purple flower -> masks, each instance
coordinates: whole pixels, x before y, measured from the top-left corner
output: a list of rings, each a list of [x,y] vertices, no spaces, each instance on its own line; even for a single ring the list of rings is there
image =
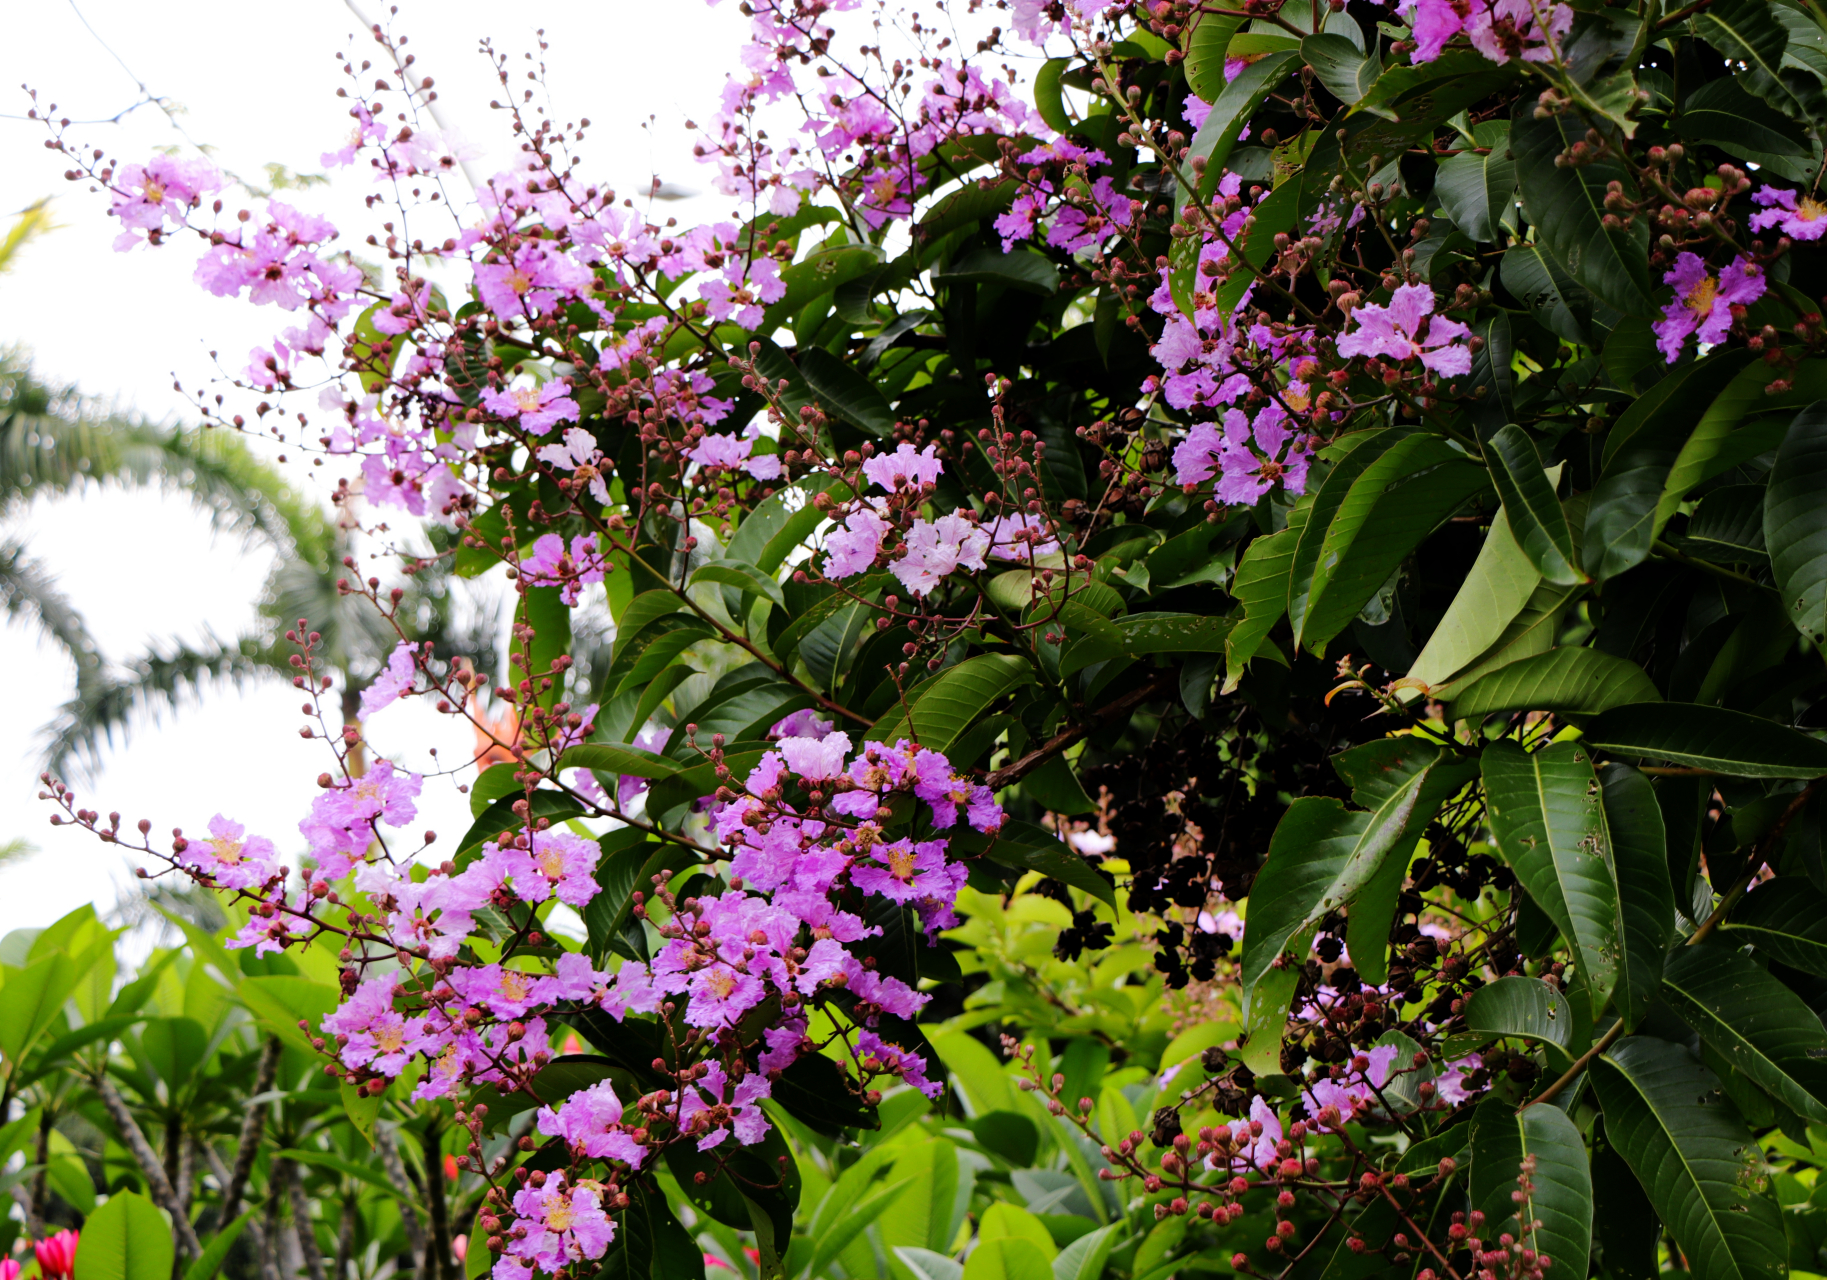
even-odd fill
[[[1475,1092],[1466,1085],[1466,1078],[1483,1067],[1481,1055],[1473,1054],[1446,1064],[1436,1079],[1437,1097],[1450,1105],[1456,1106],[1468,1101]]]
[[[1777,225],[1784,234],[1796,240],[1812,241],[1819,239],[1827,229],[1827,205],[1813,195],[1800,196],[1793,190],[1764,187],[1753,194],[1753,202],[1764,207],[1764,211],[1751,216],[1750,225],[1753,230],[1763,230]]]
[[[942,1090],[942,1084],[928,1080],[925,1074],[926,1063],[923,1057],[884,1040],[873,1031],[864,1030],[859,1033],[857,1041],[857,1053],[859,1064],[866,1075],[888,1074],[897,1077],[930,1098],[937,1098]]]
[[[1442,376],[1459,376],[1471,371],[1471,350],[1462,340],[1470,336],[1466,325],[1440,317],[1429,318],[1436,305],[1433,291],[1425,285],[1401,285],[1394,290],[1388,306],[1369,304],[1359,306],[1351,313],[1355,328],[1338,339],[1338,354],[1347,357],[1381,355],[1398,361],[1418,357],[1426,368]],[[1426,338],[1415,337],[1426,321]]]
[[[894,453],[880,453],[865,460],[862,465],[863,474],[875,484],[891,492],[904,485],[917,487],[922,484],[934,483],[944,470],[944,463],[936,457],[936,446],[930,445],[917,452],[912,444],[902,442]]]
[[[1028,563],[1035,557],[1050,555],[1061,551],[1060,543],[1051,535],[1045,518],[1036,514],[1021,512],[1002,516],[990,522],[987,528],[991,540],[988,555],[992,558]]]
[[[1411,60],[1417,64],[1430,62],[1438,58],[1448,40],[1461,31],[1477,0],[1399,0],[1398,11],[1409,20],[1416,44]]]
[[[508,850],[508,856],[515,857],[513,875],[516,895],[526,902],[539,903],[553,896],[570,906],[583,907],[600,891],[594,873],[602,851],[595,843],[568,831],[552,829],[533,832],[530,851]]]
[[[888,845],[877,845],[869,850],[870,861],[859,860],[851,869],[851,882],[864,892],[885,897],[897,903],[905,903],[943,891],[947,863],[944,856],[946,847],[944,841],[914,842],[904,839]]]
[[[579,415],[578,405],[569,395],[570,385],[562,380],[553,380],[540,387],[523,381],[509,388],[483,392],[483,406],[503,419],[517,420],[524,429],[535,435],[543,435],[559,422],[567,420],[576,421]]]
[[[745,1076],[731,1089],[726,1071],[720,1063],[713,1063],[699,1082],[684,1087],[677,1096],[680,1129],[687,1135],[702,1134],[697,1143],[697,1150],[706,1151],[718,1146],[732,1132],[742,1145],[751,1145],[765,1137],[770,1127],[759,1103],[771,1095],[771,1087],[765,1076],[753,1073]]]
[[[648,1153],[620,1126],[624,1110],[611,1081],[605,1080],[590,1088],[574,1093],[555,1111],[549,1107],[541,1108],[537,1117],[538,1130],[544,1135],[562,1137],[573,1149],[581,1147],[585,1155],[593,1159],[611,1159],[639,1168]]]
[[[1664,275],[1664,283],[1674,285],[1674,296],[1664,308],[1663,317],[1652,326],[1668,364],[1678,359],[1690,333],[1703,345],[1717,344],[1726,338],[1734,319],[1732,307],[1748,305],[1763,296],[1767,286],[1760,267],[1740,255],[1716,277],[1708,273],[1706,262],[1691,252],[1680,253],[1674,268]]]
[[[513,1202],[517,1229],[525,1229],[525,1236],[508,1239],[505,1254],[552,1274],[569,1264],[602,1257],[615,1236],[615,1224],[603,1210],[599,1185],[585,1180],[573,1187],[567,1186],[564,1172],[550,1174],[542,1187],[528,1186],[516,1193]]]
[[[226,889],[248,889],[262,885],[277,872],[277,850],[270,840],[259,836],[244,838],[245,827],[218,814],[209,823],[210,837],[206,840],[190,840],[179,859],[184,866],[213,880],[216,885]]]
[[[161,234],[168,219],[174,226],[182,226],[189,208],[204,196],[222,189],[222,174],[207,160],[157,156],[144,165],[128,164],[121,166],[115,178],[115,199],[108,212],[120,219],[125,229],[113,243],[116,251],[125,251],[144,240],[153,239]]]
[[[364,717],[370,717],[383,708],[391,704],[412,687],[416,670],[413,645],[406,641],[400,641],[389,656],[386,668],[362,693],[361,700]]]
[[[1489,0],[1476,6],[1465,21],[1464,28],[1474,48],[1492,61],[1502,64],[1516,58],[1532,62],[1546,62],[1552,57],[1551,45],[1558,45],[1570,31],[1573,21],[1573,9],[1565,3],[1548,3],[1544,0]],[[1538,5],[1544,5],[1547,11],[1545,26],[1537,21]]]
[[[309,816],[298,825],[319,865],[315,878],[332,881],[346,874],[374,840],[377,821],[398,827],[411,822],[417,813],[415,801],[423,784],[420,775],[396,773],[391,761],[379,760],[361,778],[343,781],[322,792],[313,801]]]
[[[827,556],[824,572],[827,577],[835,579],[848,577],[872,568],[880,551],[881,542],[891,526],[873,510],[865,508],[849,513],[842,529],[831,532],[826,539]]]
[[[1204,125],[1212,106],[1190,92],[1183,100],[1182,109],[1190,129],[1195,132]]]
[[[580,586],[602,582],[609,564],[598,552],[596,533],[574,536],[567,555],[562,535],[546,534],[535,541],[531,554],[522,559],[518,568],[523,579],[533,586],[562,586],[561,599],[567,605],[576,605]]]
[[[776,480],[781,474],[781,460],[778,453],[752,457],[753,439],[731,434],[718,435],[706,435],[693,447],[684,451],[686,457],[710,471],[742,469],[758,480]]]
[[[791,737],[821,739],[834,731],[834,722],[820,718],[815,709],[807,708],[792,713],[775,723],[768,732],[768,736],[776,740]]]
[[[348,1037],[339,1050],[340,1061],[350,1068],[367,1068],[388,1076],[397,1076],[424,1045],[425,1018],[405,1018],[394,1009],[395,992],[404,975],[398,971],[362,982],[344,1004],[322,1020],[322,1031],[328,1036]]]
[[[943,578],[959,568],[981,569],[985,567],[984,556],[990,545],[990,535],[960,514],[953,513],[934,521],[916,520],[903,539],[907,554],[890,565],[891,572],[913,594],[924,597]]]
[[[777,747],[789,770],[805,779],[815,781],[830,779],[843,775],[846,759],[851,749],[851,741],[846,733],[832,731],[821,738],[805,737],[790,737],[780,740]]]

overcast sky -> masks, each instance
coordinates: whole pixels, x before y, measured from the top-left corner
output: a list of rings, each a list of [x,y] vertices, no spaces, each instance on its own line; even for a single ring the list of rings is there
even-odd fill
[[[116,255],[103,200],[61,177],[65,163],[44,148],[42,127],[24,120],[26,83],[73,120],[104,120],[134,104],[144,88],[181,108],[176,125],[155,106],[141,106],[118,124],[80,125],[70,135],[130,160],[169,145],[205,144],[226,169],[258,175],[269,162],[310,174],[350,130],[335,53],[377,56],[342,0],[248,0],[236,5],[179,0],[156,6],[125,0],[48,0],[10,9],[0,56],[0,216],[51,195],[60,229],[31,245],[0,283],[0,344],[27,347],[39,373],[152,414],[182,417],[186,401],[171,386],[209,387],[214,350],[233,369],[292,317],[207,295],[188,279],[197,253],[188,245]],[[685,119],[709,114],[745,31],[733,2],[712,9],[692,0],[540,0],[513,6],[470,0],[399,0],[397,21],[455,128],[481,151],[480,173],[506,166],[512,145],[501,116],[486,108],[502,92],[476,46],[487,36],[522,69],[543,25],[555,115],[596,122],[585,152],[592,175],[632,194],[655,176],[702,194],[661,208],[685,222],[728,215],[691,155]],[[145,493],[102,492],[17,512],[0,533],[22,537],[58,574],[110,657],[127,657],[156,637],[232,636],[249,625],[270,559],[212,534],[183,503]],[[240,694],[224,691],[109,753],[96,785],[82,787],[84,804],[198,832],[219,809],[291,850],[324,750],[297,738],[299,696],[281,684]],[[87,900],[107,905],[126,876],[124,860],[90,839],[49,829],[36,780],[37,732],[71,691],[71,666],[25,625],[0,626],[0,666],[11,684],[0,732],[0,840],[25,835],[41,851],[0,871],[0,931],[46,923]],[[468,744],[436,716],[402,704],[378,717],[371,733],[381,750],[417,751],[437,743],[449,759]],[[294,202],[366,234],[360,201],[370,188],[363,173],[345,169],[329,186],[296,193]],[[469,824],[467,806],[450,782],[428,783],[421,821],[451,841]],[[305,482],[335,481],[328,466]]]

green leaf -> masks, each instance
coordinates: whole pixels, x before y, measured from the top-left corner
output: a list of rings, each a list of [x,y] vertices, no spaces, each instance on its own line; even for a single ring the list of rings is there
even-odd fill
[[[1035,74],[1033,92],[1036,109],[1044,122],[1058,133],[1067,134],[1074,131],[1075,126],[1064,106],[1061,79],[1071,60],[1065,58],[1052,58],[1047,60]]]
[[[1662,976],[1662,993],[1671,1006],[1715,1050],[1736,1069],[1800,1115],[1815,1123],[1827,1123],[1827,1028],[1802,999],[1748,956],[1728,946],[1681,946],[1666,958]]]
[[[1185,68],[1188,86],[1197,97],[1208,103],[1215,103],[1228,86],[1223,71],[1231,40],[1247,19],[1243,13],[1223,14],[1203,10],[1196,12],[1193,27],[1186,46]]]
[[[1570,342],[1585,344],[1590,341],[1588,326],[1593,303],[1590,293],[1572,277],[1543,242],[1518,242],[1505,251],[1500,262],[1500,277],[1505,287],[1528,307],[1549,330]]]
[[[1492,832],[1500,850],[1533,901],[1543,910],[1570,945],[1596,1005],[1602,1005],[1618,978],[1620,938],[1618,897],[1597,777],[1586,745],[1575,742],[1560,743],[1532,754],[1513,741],[1503,740],[1488,746],[1481,759]]]
[[[309,1040],[324,1017],[335,1010],[340,1001],[336,987],[294,975],[247,976],[240,981],[237,994],[250,1013],[268,1030],[307,1054],[316,1053]],[[302,1018],[314,1029],[312,1033],[303,1032],[298,1025]]]
[[[1600,300],[1624,314],[1654,315],[1647,269],[1647,223],[1639,218],[1632,228],[1608,229],[1603,223],[1608,182],[1619,181],[1629,186],[1632,178],[1615,160],[1601,159],[1582,166],[1563,168],[1554,161],[1585,135],[1589,124],[1572,109],[1536,120],[1532,101],[1523,101],[1513,119],[1510,140],[1525,209],[1545,245],[1564,270]]]
[[[1373,460],[1352,483],[1319,541],[1310,587],[1304,600],[1291,596],[1289,609],[1297,645],[1322,655],[1327,642],[1342,631],[1421,541],[1474,495],[1490,487],[1489,472],[1438,437],[1418,433],[1399,440]],[[1316,498],[1315,511],[1302,535],[1303,549],[1318,532],[1319,503]]]
[[[1038,826],[1008,819],[997,837],[987,837],[971,830],[960,830],[951,837],[954,853],[981,855],[996,863],[1026,871],[1035,871],[1090,894],[1116,909],[1116,898],[1111,884],[1056,834]]]
[[[1718,926],[1721,932],[1738,943],[1748,943],[1785,965],[1827,978],[1827,898],[1805,876],[1781,876],[1756,885]]]
[[[899,1246],[894,1248],[894,1255],[914,1280],[963,1280],[964,1272],[963,1265],[945,1255],[926,1248],[915,1246]]]
[[[1784,88],[1780,77],[1783,56],[1788,43],[1788,31],[1773,13],[1774,6],[1763,0],[1720,0],[1694,16],[1695,30],[1730,62],[1744,63],[1743,75],[1747,88],[1757,95],[1792,102],[1794,97]]]
[[[1367,52],[1342,35],[1323,33],[1302,38],[1299,53],[1322,85],[1346,104],[1355,104],[1362,99],[1382,73],[1381,61],[1375,52]]]
[[[1473,1117],[1471,1139],[1472,1162],[1469,1190],[1471,1204],[1485,1214],[1484,1238],[1490,1240],[1505,1232],[1520,1240],[1523,1235],[1518,1223],[1538,1222],[1528,1244],[1553,1263],[1553,1273],[1582,1277],[1588,1268],[1593,1220],[1593,1187],[1584,1138],[1567,1113],[1551,1105],[1530,1106],[1519,1113],[1510,1102],[1493,1097],[1479,1104]],[[1531,1191],[1520,1204],[1515,1199],[1524,1160],[1532,1160]]]
[[[1303,62],[1297,49],[1270,54],[1245,66],[1239,74],[1216,91],[1209,114],[1191,139],[1190,153],[1182,163],[1188,171],[1199,156],[1208,161],[1198,188],[1200,200],[1210,200],[1223,173],[1225,164],[1243,129],[1272,91]],[[1176,215],[1184,209],[1190,195],[1183,187],[1175,192]],[[1217,58],[1218,74],[1222,79],[1223,55]]]
[[[1708,543],[1745,561],[1768,561],[1768,555],[1763,526],[1766,489],[1764,485],[1727,485],[1711,491],[1700,502],[1688,522],[1684,535],[1691,542]]]
[[[216,1232],[204,1248],[203,1253],[193,1260],[184,1272],[183,1280],[212,1280],[220,1270],[232,1247],[254,1215],[261,1210],[259,1205],[246,1210],[230,1223]]]
[[[345,1081],[340,1086],[341,1098],[345,1113],[357,1132],[372,1145],[374,1126],[378,1119],[382,1101],[379,1096],[365,1095],[353,1085]]]
[[[611,832],[602,837],[604,855],[594,875],[600,890],[581,911],[588,931],[590,953],[600,964],[611,950],[629,959],[645,959],[639,936],[639,926],[632,926],[632,894],[637,890],[652,896],[654,875],[672,875],[699,861],[691,849],[674,843],[650,841],[637,829],[631,831]]]
[[[57,1017],[89,967],[61,952],[55,952],[22,968],[7,966],[0,970],[4,977],[0,990],[0,1051],[8,1061],[18,1063]],[[97,957],[91,954],[90,963]]]
[[[1293,557],[1288,570],[1285,609],[1298,636],[1321,563],[1321,550],[1333,521],[1355,484],[1372,466],[1404,437],[1398,432],[1387,428],[1345,435],[1334,447],[1345,450],[1333,463],[1324,480],[1305,506],[1305,519],[1295,535]],[[1282,537],[1296,528],[1291,519],[1289,530],[1275,536]],[[1240,566],[1239,589],[1245,572]]]
[[[513,652],[527,656],[527,665],[520,668],[520,677],[532,679],[539,705],[548,710],[557,702],[565,698],[565,682],[562,672],[553,671],[554,664],[569,653],[571,640],[570,609],[563,603],[561,586],[528,587],[516,612],[519,624],[532,629],[532,638],[523,648],[521,642],[515,643]],[[540,690],[541,681],[548,677],[552,688]]]
[[[963,1280],[1053,1280],[1049,1256],[1032,1240],[1014,1236],[1005,1236],[979,1242],[968,1258],[962,1273]]]
[[[1727,1280],[1779,1280],[1788,1273],[1784,1229],[1776,1205],[1757,1189],[1761,1180],[1762,1153],[1713,1075],[1683,1046],[1639,1035],[1622,1039],[1592,1064],[1593,1083],[1604,1112],[1607,1138],[1630,1166],[1696,1275]]]
[[[118,1191],[84,1221],[74,1263],[74,1280],[170,1280],[175,1259],[172,1229],[159,1209],[147,1198],[131,1191]]]
[[[1086,793],[1065,755],[1054,756],[1022,780],[1023,791],[1045,809],[1055,814],[1072,815],[1094,812],[1098,806]]]
[[[1514,537],[1545,580],[1556,585],[1573,585],[1588,580],[1577,566],[1572,534],[1552,481],[1544,470],[1533,440],[1519,427],[1510,423],[1485,442],[1486,456]]]
[[[1057,292],[1060,282],[1059,270],[1052,261],[1040,253],[1024,248],[1004,255],[990,248],[976,248],[954,261],[946,271],[933,273],[934,283],[944,285],[979,283],[1003,284],[1023,292],[1046,295]]]
[[[1516,184],[1515,162],[1509,155],[1509,122],[1495,121],[1477,126],[1475,133],[1479,147],[1488,149],[1485,155],[1470,149],[1441,161],[1436,172],[1434,193],[1452,221],[1475,242],[1497,241],[1500,230],[1515,223],[1514,205]]]
[[[1739,156],[1747,149],[1767,155],[1808,157],[1813,154],[1804,128],[1746,91],[1736,76],[1728,75],[1701,85],[1686,96],[1673,122],[1678,135],[1689,142],[1710,143]]]
[[[1555,648],[1505,665],[1458,687],[1450,698],[1455,717],[1472,718],[1495,713],[1523,710],[1595,715],[1617,706],[1661,700],[1653,681],[1637,664],[1593,648]]]
[[[1501,642],[1507,629],[1529,603],[1540,582],[1540,572],[1524,554],[1513,535],[1505,510],[1499,510],[1467,576],[1406,676],[1431,688],[1442,685]]]
[[[1574,1009],[1562,992],[1539,979],[1517,975],[1498,978],[1472,993],[1464,1003],[1465,1030],[1481,1037],[1517,1037],[1552,1045],[1571,1056],[1573,1045],[1582,1037],[1584,1029],[1577,1027]]]
[[[1817,645],[1827,644],[1827,503],[1822,500],[1827,491],[1827,402],[1817,402],[1796,415],[1784,437],[1771,471],[1764,505],[1763,538],[1786,612],[1796,627]]]
[[[1590,745],[1613,753],[1713,770],[1730,776],[1765,778],[1811,778],[1827,774],[1827,743],[1775,722],[1722,707],[1680,703],[1640,703],[1608,710],[1585,727],[1585,739]]]
[[[721,560],[703,565],[692,574],[691,585],[709,582],[722,584],[733,587],[740,593],[759,597],[785,609],[786,603],[779,583],[752,566],[735,561]]]
[[[1282,1038],[1290,1019],[1290,1010],[1301,975],[1301,965],[1289,965],[1279,968],[1270,968],[1255,985],[1245,990],[1243,1032],[1239,1039],[1240,1057],[1246,1067],[1257,1075],[1274,1075],[1282,1072],[1281,1053]]]
[[[810,347],[799,352],[798,366],[806,382],[826,410],[879,438],[886,438],[893,433],[895,420],[892,408],[877,386],[849,364],[819,347]]]
[[[1346,767],[1360,777],[1376,777],[1375,790],[1361,797],[1376,801],[1371,811],[1348,811],[1332,797],[1302,796],[1284,812],[1272,836],[1268,856],[1253,885],[1242,946],[1240,975],[1247,1008],[1251,993],[1291,941],[1303,935],[1327,915],[1350,904],[1390,858],[1406,859],[1439,806],[1470,779],[1470,767],[1421,739],[1410,737],[1378,741],[1353,751]]]
[[[840,1253],[891,1205],[907,1187],[912,1179],[887,1183],[874,1189],[867,1195],[845,1206],[842,1213],[833,1215],[833,1220],[818,1237],[809,1271],[812,1276],[821,1276]]]
[[[1235,691],[1248,665],[1286,610],[1289,591],[1289,579],[1301,527],[1291,520],[1288,527],[1274,534],[1257,538],[1249,544],[1234,576],[1230,591],[1242,607],[1242,615],[1225,640],[1226,673],[1221,692],[1228,694]],[[1296,514],[1304,514],[1303,509],[1296,507]]]
[[[1063,677],[1092,664],[1121,656],[1136,658],[1155,653],[1224,652],[1233,624],[1227,619],[1179,613],[1142,613],[1122,617],[1109,625],[1108,634],[1088,636],[1074,644],[1061,661],[1059,674]]]
[[[601,743],[587,743],[568,748],[554,767],[554,772],[575,768],[650,779],[666,777],[679,771],[679,764],[639,747]]]
[[[1670,881],[1665,826],[1655,791],[1647,776],[1627,765],[1614,763],[1600,769],[1603,806],[1619,894],[1623,940],[1620,978],[1614,997],[1627,1029],[1634,1029],[1647,1011],[1658,990],[1664,958],[1674,930],[1674,896]]]
[[[411,1185],[401,1186],[392,1182],[378,1166],[360,1164],[329,1152],[307,1149],[284,1149],[272,1153],[276,1156],[289,1158],[299,1163],[329,1170],[360,1181],[392,1197],[416,1203]]]
[[[1033,666],[1015,655],[985,655],[972,658],[948,669],[917,691],[910,710],[911,721],[897,712],[886,717],[867,733],[868,739],[891,742],[902,736],[914,738],[924,747],[943,753],[1001,697],[1035,680]]]

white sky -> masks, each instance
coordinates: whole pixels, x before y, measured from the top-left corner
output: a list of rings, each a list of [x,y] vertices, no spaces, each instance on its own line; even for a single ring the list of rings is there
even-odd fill
[[[244,0],[240,3],[45,0],[10,7],[0,60],[0,114],[24,116],[26,82],[73,120],[108,118],[139,97],[135,79],[184,107],[181,125],[228,169],[258,175],[269,161],[310,173],[350,129],[335,52],[379,57],[341,0]],[[634,194],[654,176],[706,194],[658,208],[686,223],[729,214],[709,191],[710,170],[694,163],[683,120],[709,115],[745,32],[733,2],[711,9],[698,0],[538,0],[511,6],[467,0],[398,0],[399,21],[455,128],[484,152],[480,173],[502,169],[513,152],[503,118],[485,106],[502,92],[475,46],[486,35],[519,64],[542,25],[552,46],[545,55],[559,119],[588,115],[596,125],[585,151],[593,176]],[[99,198],[62,179],[64,165],[32,122],[0,118],[0,216],[52,194],[60,230],[32,244],[0,285],[0,343],[29,347],[38,372],[157,415],[182,413],[184,401],[171,386],[205,387],[214,375],[212,348],[234,369],[292,317],[207,295],[188,279],[197,253],[187,244],[119,256],[108,247],[117,229]],[[0,533],[22,536],[57,572],[109,656],[123,659],[157,637],[233,636],[250,623],[269,559],[218,538],[184,504],[149,493],[102,492],[18,512]],[[97,785],[81,788],[84,804],[196,832],[219,809],[291,850],[325,756],[297,737],[299,694],[279,683],[243,694],[221,690],[159,727],[144,727],[108,756]],[[87,900],[106,906],[127,877],[123,858],[84,836],[51,830],[36,795],[36,733],[71,691],[71,667],[25,626],[0,626],[0,662],[12,689],[0,738],[0,840],[26,835],[41,852],[0,872],[0,931],[46,923]],[[185,139],[150,105],[118,125],[85,125],[70,134],[130,160]],[[370,731],[381,750],[442,745],[447,759],[467,747],[467,735],[411,705],[380,716]],[[331,186],[291,194],[293,202],[367,234],[359,202],[369,188],[364,173],[344,169]],[[468,824],[467,804],[449,781],[428,783],[420,822],[451,843]]]

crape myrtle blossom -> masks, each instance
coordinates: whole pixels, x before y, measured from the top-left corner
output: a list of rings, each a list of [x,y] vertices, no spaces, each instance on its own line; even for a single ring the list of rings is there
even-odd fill
[[[1198,486],[1219,473],[1214,495],[1220,503],[1251,505],[1278,484],[1292,495],[1303,494],[1309,457],[1303,445],[1286,426],[1287,414],[1275,403],[1258,410],[1253,422],[1242,409],[1227,409],[1221,424],[1195,423],[1172,453],[1176,481],[1184,486]]]
[[[1752,195],[1753,202],[1763,207],[1763,211],[1752,215],[1748,223],[1753,230],[1766,230],[1775,226],[1784,235],[1796,240],[1811,241],[1819,239],[1827,229],[1827,205],[1815,194],[1798,195],[1794,190],[1764,186]]]
[[[362,691],[361,702],[364,717],[370,717],[396,701],[412,688],[416,672],[414,647],[410,642],[400,641],[391,652],[384,670]]]
[[[1453,37],[1465,33],[1473,48],[1493,62],[1503,64],[1515,59],[1532,62],[1548,62],[1571,30],[1574,14],[1571,6],[1558,0],[1398,0],[1397,13],[1410,23],[1415,42],[1412,60],[1418,64],[1436,60]]]
[[[1432,289],[1425,285],[1407,284],[1394,288],[1388,305],[1364,304],[1351,311],[1353,327],[1338,339],[1337,348],[1340,356],[1381,356],[1400,361],[1418,357],[1423,366],[1441,377],[1455,377],[1471,372],[1470,330],[1464,324],[1432,314],[1437,303]]]
[[[615,1224],[602,1206],[603,1185],[586,1179],[569,1186],[564,1172],[543,1176],[540,1186],[530,1183],[514,1195],[513,1207],[518,1219],[516,1231],[510,1234],[505,1255],[494,1264],[492,1280],[524,1280],[533,1269],[550,1274],[572,1264],[601,1258],[615,1238]]]
[[[222,189],[224,181],[220,171],[207,160],[158,155],[143,165],[131,163],[121,166],[114,178],[114,198],[108,212],[121,220],[124,229],[112,245],[118,251],[126,251],[142,243],[158,244],[165,233],[183,227],[191,209]]]
[[[556,534],[546,534],[535,540],[531,553],[520,561],[517,572],[532,586],[562,586],[561,598],[566,605],[576,605],[581,586],[602,582],[611,566],[598,550],[597,534],[592,533],[572,537],[568,551],[563,536]]]
[[[209,823],[210,837],[206,840],[189,842],[178,858],[182,865],[224,889],[252,889],[264,884],[278,872],[278,853],[271,840],[260,836],[246,837],[244,825],[216,814]]]
[[[891,562],[890,571],[914,595],[924,597],[947,576],[960,569],[980,570],[986,567],[985,556],[991,546],[991,535],[961,514],[950,514],[931,521],[916,519],[903,538],[904,556]]]
[[[579,415],[578,405],[571,397],[569,384],[557,379],[539,386],[530,380],[520,380],[510,387],[485,391],[482,398],[483,405],[504,420],[513,421],[531,434],[544,435],[560,422],[577,420]]]
[[[767,481],[779,478],[782,472],[782,463],[779,454],[751,455],[756,441],[752,438],[731,434],[706,435],[695,445],[683,451],[685,456],[708,471],[715,471],[740,469],[756,479]]]
[[[1674,286],[1674,295],[1663,309],[1663,317],[1651,326],[1667,363],[1677,361],[1690,334],[1702,345],[1717,344],[1725,339],[1739,311],[1762,297],[1767,287],[1761,267],[1740,255],[1716,275],[1710,272],[1704,260],[1691,252],[1680,253],[1673,268],[1664,275],[1664,283]]]

